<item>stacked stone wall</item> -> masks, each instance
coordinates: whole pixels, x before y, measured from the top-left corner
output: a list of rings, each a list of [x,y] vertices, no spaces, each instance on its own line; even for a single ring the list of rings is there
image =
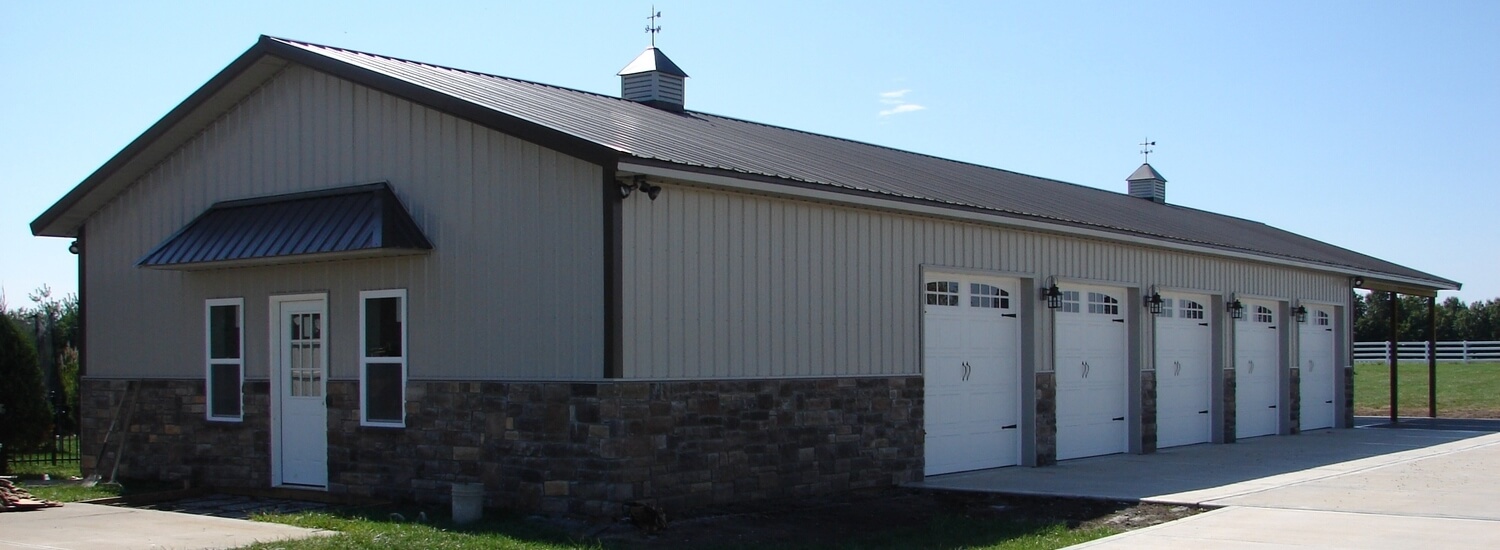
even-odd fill
[[[678,511],[715,504],[823,494],[920,480],[922,469],[922,378],[916,377],[657,382],[529,383],[411,381],[408,386],[405,428],[361,426],[357,381],[329,381],[328,447],[329,493],[359,498],[446,503],[452,482],[484,482],[489,505],[558,514],[614,516],[625,502],[640,500]],[[264,381],[247,383],[244,422],[208,422],[203,415],[203,380],[125,382],[86,380],[84,386],[85,453],[104,458],[84,463],[86,468],[109,468],[118,455],[122,477],[191,481],[199,485],[260,488],[270,486],[269,385]],[[101,442],[118,410],[117,428],[107,447]],[[120,436],[125,438],[124,453],[115,453]]]

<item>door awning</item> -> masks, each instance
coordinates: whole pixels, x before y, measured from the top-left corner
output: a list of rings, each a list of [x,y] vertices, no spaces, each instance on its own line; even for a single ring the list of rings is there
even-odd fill
[[[432,246],[387,184],[383,182],[371,184],[292,194],[218,202],[137,261],[137,267],[181,271],[418,254],[431,250]]]

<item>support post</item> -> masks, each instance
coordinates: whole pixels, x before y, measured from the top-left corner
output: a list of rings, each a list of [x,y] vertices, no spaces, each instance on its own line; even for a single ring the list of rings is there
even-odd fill
[[[1398,407],[1398,374],[1399,352],[1399,336],[1398,332],[1399,324],[1399,302],[1397,292],[1389,292],[1389,338],[1390,342],[1389,365],[1389,388],[1390,420],[1393,425],[1399,422]]]
[[[1429,417],[1434,418],[1438,417],[1437,394],[1436,386],[1437,382],[1436,333],[1436,294],[1428,299],[1428,387]]]

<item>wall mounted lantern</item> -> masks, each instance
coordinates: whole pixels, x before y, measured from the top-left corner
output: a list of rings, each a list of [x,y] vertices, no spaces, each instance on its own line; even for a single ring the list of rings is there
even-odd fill
[[[1150,295],[1144,298],[1144,306],[1149,310],[1152,315],[1161,315],[1163,311],[1164,300],[1163,299],[1154,286],[1153,285]]]
[[[1239,320],[1244,318],[1244,306],[1237,298],[1225,305],[1232,319]]]
[[[1061,307],[1062,303],[1062,293],[1056,283],[1055,278],[1049,276],[1048,281],[1048,286],[1044,289],[1042,294],[1046,301],[1048,309],[1057,309]]]
[[[1365,282],[1363,278],[1359,276],[1355,276],[1352,280],[1352,286],[1356,288],[1362,288]]]
[[[1304,306],[1298,305],[1293,311],[1295,318],[1298,323],[1306,323],[1308,315],[1308,310]]]

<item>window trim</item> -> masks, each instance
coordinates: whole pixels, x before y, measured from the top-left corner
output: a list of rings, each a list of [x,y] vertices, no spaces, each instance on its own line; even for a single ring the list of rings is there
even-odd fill
[[[404,428],[406,424],[406,389],[408,378],[409,349],[408,344],[408,295],[406,289],[364,290],[359,293],[359,344],[357,352],[360,384],[359,393],[360,425],[371,427],[393,427]],[[398,298],[398,317],[400,321],[401,357],[366,357],[368,328],[367,303],[370,299]],[[401,404],[400,408],[401,419],[397,421],[368,419],[368,367],[372,364],[398,364],[401,372],[400,388]]]
[[[244,301],[243,297],[230,298],[206,299],[204,309],[204,339],[205,391],[204,413],[206,420],[212,422],[242,422],[244,415],[245,348]],[[237,340],[239,350],[235,359],[213,359],[213,308],[233,305],[236,309],[236,321],[239,334]],[[213,406],[214,388],[213,368],[220,365],[233,365],[237,367],[238,373],[237,394],[239,398],[238,414],[234,415],[215,415]]]

